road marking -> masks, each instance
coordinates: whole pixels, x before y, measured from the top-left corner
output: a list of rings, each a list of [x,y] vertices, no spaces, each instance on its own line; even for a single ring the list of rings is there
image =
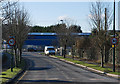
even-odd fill
[[[24,77],[27,72],[26,70],[25,72],[18,80],[15,84],[19,84],[17,83]]]
[[[89,79],[92,80],[105,80],[103,79]]]
[[[49,78],[46,80],[58,80],[60,78]]]

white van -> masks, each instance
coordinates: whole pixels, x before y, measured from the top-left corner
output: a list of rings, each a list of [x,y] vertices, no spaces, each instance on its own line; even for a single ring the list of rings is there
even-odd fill
[[[53,46],[45,46],[45,47],[44,51],[45,55],[55,55],[55,50]]]

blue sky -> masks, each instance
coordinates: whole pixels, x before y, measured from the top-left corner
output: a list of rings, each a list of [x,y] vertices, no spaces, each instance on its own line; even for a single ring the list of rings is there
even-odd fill
[[[92,31],[91,30],[91,28],[89,24],[89,17],[90,11],[89,13],[90,7],[91,2],[22,2],[22,6],[23,4],[25,8],[28,12],[30,16],[31,24],[32,25],[47,26],[56,24],[60,23],[60,19],[62,19],[66,18],[71,20],[73,24],[76,24],[81,26],[83,31],[86,32]]]

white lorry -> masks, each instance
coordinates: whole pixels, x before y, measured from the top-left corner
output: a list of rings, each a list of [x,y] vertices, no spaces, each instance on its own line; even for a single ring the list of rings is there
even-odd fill
[[[45,46],[45,47],[44,51],[45,55],[55,55],[55,51],[54,46]]]

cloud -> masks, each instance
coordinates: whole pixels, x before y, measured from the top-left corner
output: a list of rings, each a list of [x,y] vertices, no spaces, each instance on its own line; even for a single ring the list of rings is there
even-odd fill
[[[96,15],[92,15],[90,14],[89,13],[88,18],[92,18],[96,17]],[[101,14],[101,18],[104,18],[105,16],[105,14]]]
[[[62,15],[64,16],[59,16],[58,18],[59,22],[60,20],[64,20],[62,21],[68,26],[72,25],[76,25],[77,23],[77,18],[76,20],[74,16],[70,17],[66,15]]]
[[[62,15],[64,16],[60,16],[59,15],[58,20],[65,20],[70,18],[66,15]]]

